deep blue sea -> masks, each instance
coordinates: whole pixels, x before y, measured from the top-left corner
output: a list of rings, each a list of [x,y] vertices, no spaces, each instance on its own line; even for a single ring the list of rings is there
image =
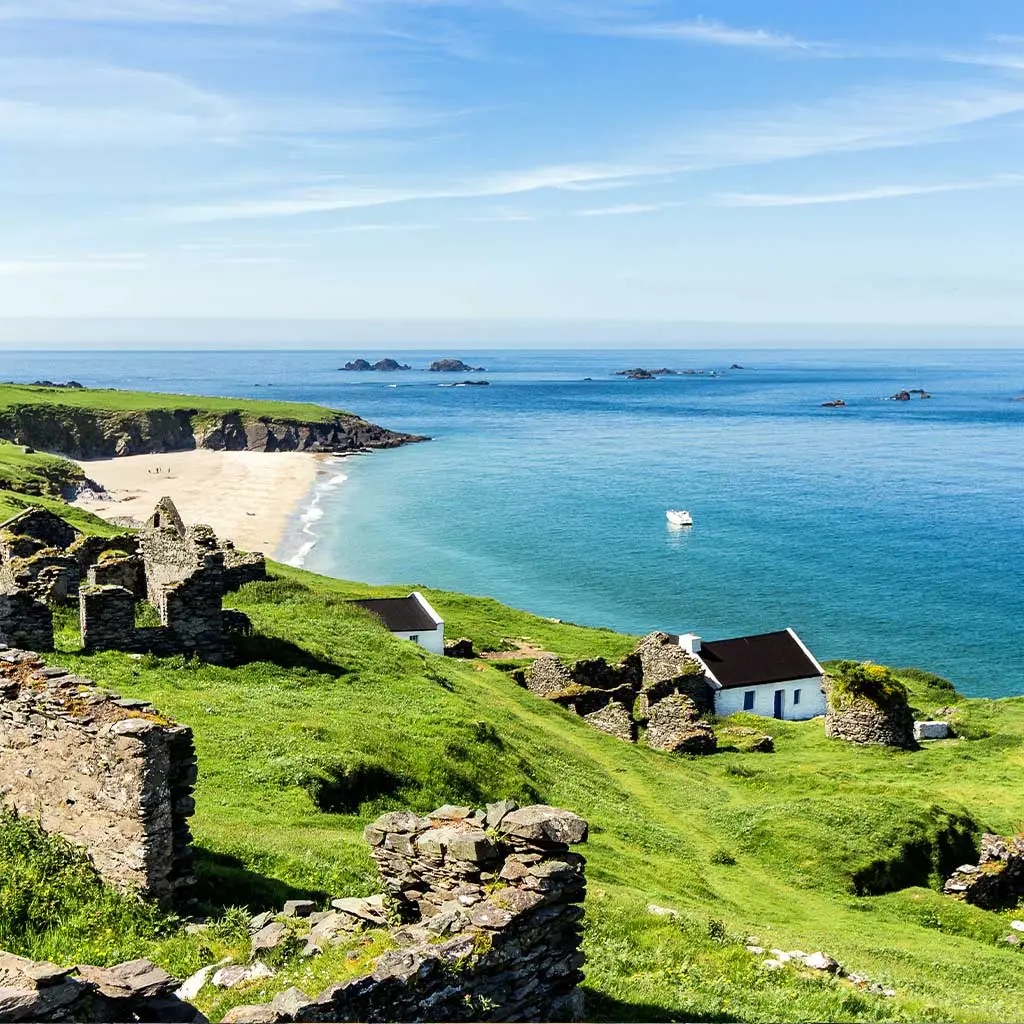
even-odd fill
[[[320,572],[378,583],[412,583],[488,595],[548,617],[639,632],[660,628],[718,638],[793,626],[821,659],[847,656],[927,668],[948,677],[971,696],[1024,695],[1024,400],[1024,351],[742,351],[413,352],[17,353],[0,354],[0,378],[75,378],[89,385],[309,401],[349,409],[386,426],[434,436],[432,443],[345,460],[326,475],[280,555]],[[393,356],[420,368],[439,355],[459,355],[487,372],[447,377],[425,372],[351,374],[336,369],[355,356]],[[635,366],[703,369],[703,374],[630,382],[612,373]],[[670,529],[664,516],[667,508],[688,508],[696,521],[691,529]],[[924,388],[934,397],[906,402],[882,401],[900,388]],[[490,380],[489,387],[439,387],[465,378]],[[820,407],[835,397],[848,403],[842,410]]]

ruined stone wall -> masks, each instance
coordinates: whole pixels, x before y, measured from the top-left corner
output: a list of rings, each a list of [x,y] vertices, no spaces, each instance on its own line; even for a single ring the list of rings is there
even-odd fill
[[[119,699],[87,679],[58,668],[45,668],[35,654],[15,649],[0,651],[0,800],[20,814],[36,819],[44,830],[56,833],[85,848],[104,879],[125,890],[136,890],[167,905],[183,903],[194,883],[188,818],[193,812],[192,792],[197,772],[191,730],[165,720],[143,701]]]
[[[200,568],[187,579],[162,589],[157,607],[163,625],[173,637],[181,651],[188,654],[197,654],[209,660],[218,660],[226,655],[222,613],[224,586],[224,552],[214,551],[204,556]]]
[[[225,593],[236,591],[248,583],[268,580],[265,557],[263,554],[238,551],[234,547],[225,545],[223,552],[224,558],[224,585]]]
[[[640,726],[649,726],[643,738],[652,747],[672,752],[702,754],[713,752],[717,745],[712,728],[700,718],[711,710],[713,700],[701,662],[680,648],[677,639],[664,633],[654,633],[642,639],[635,650],[618,665],[610,665],[602,658],[581,660],[567,667],[556,655],[541,655],[520,679],[531,692],[573,711],[591,726],[625,742],[637,742]]]
[[[905,699],[894,699],[884,708],[866,698],[841,697],[833,692],[833,684],[827,675],[822,687],[826,695],[825,733],[827,737],[841,739],[864,745],[877,744],[906,749],[916,749],[913,715]]]
[[[90,566],[88,570],[87,581],[90,586],[114,586],[124,588],[131,592],[136,599],[143,599],[146,595],[145,574],[141,557],[129,556],[104,560]]]
[[[177,980],[148,960],[136,960],[105,968],[83,965],[62,969],[49,962],[34,962],[7,952],[0,952],[0,1020],[58,1024],[88,1021],[162,1021],[183,1024],[205,1024],[206,1017],[176,995]]]
[[[404,811],[384,815],[364,830],[390,899],[406,923],[391,933],[400,948],[379,957],[371,973],[331,986],[314,999],[294,988],[270,1005],[236,1007],[224,1017],[225,1023],[303,1021],[571,1021],[582,1019],[581,923],[585,893],[584,858],[568,848],[587,839],[587,822],[571,812],[545,806],[517,809],[513,803],[490,804],[486,812],[445,806],[424,817]]]
[[[93,585],[80,588],[79,596],[80,629],[82,646],[87,652],[109,650],[136,651],[135,600],[133,593],[124,587],[113,585]]]
[[[24,590],[11,593],[0,593],[0,642],[41,651],[53,651],[54,643],[53,621],[51,609]]]
[[[145,530],[140,534],[140,547],[145,563],[148,599],[157,608],[164,588],[186,580],[200,565],[196,550],[173,526]]]
[[[978,865],[967,864],[960,866],[946,882],[943,889],[946,894],[986,909],[995,910],[1016,905],[1024,896],[1024,834],[1008,837],[984,833],[982,837]]]

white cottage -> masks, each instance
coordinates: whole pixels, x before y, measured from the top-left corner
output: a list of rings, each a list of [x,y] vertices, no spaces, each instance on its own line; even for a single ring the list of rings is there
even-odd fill
[[[679,637],[680,646],[700,661],[713,692],[715,713],[723,717],[741,711],[761,716],[790,720],[804,720],[826,714],[825,697],[821,689],[825,671],[794,631],[789,628],[781,631],[717,641],[704,641],[693,633]]]
[[[444,655],[444,622],[421,593],[414,592],[406,598],[384,598],[355,600],[350,603],[360,606],[378,618],[390,632],[399,638],[411,641],[436,654]]]

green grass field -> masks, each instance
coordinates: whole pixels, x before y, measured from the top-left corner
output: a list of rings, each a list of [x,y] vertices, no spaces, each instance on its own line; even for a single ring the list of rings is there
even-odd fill
[[[159,411],[194,410],[202,417],[237,412],[244,415],[302,422],[329,422],[337,416],[351,414],[317,405],[266,400],[256,400],[85,388],[79,389],[36,387],[31,385],[0,384],[0,411],[21,406],[53,406],[113,413],[133,413]]]
[[[51,659],[133,697],[143,697],[195,730],[200,769],[194,823],[203,898],[220,922],[201,936],[184,934],[178,923],[104,889],[65,848],[18,825],[0,830],[0,948],[63,962],[109,962],[147,954],[181,976],[224,954],[244,955],[247,941],[232,905],[277,908],[286,897],[370,894],[379,887],[360,830],[385,809],[512,798],[571,807],[590,820],[586,937],[589,1020],[1024,1020],[1024,953],[1002,942],[1014,913],[978,911],[940,895],[942,874],[972,856],[980,831],[1013,832],[1024,827],[1024,699],[966,701],[940,679],[918,670],[896,671],[923,713],[956,704],[958,737],[908,753],[825,740],[821,722],[785,723],[736,716],[729,724],[757,724],[775,736],[776,754],[740,753],[724,744],[716,755],[691,759],[624,744],[528,693],[492,662],[442,659],[394,638],[346,599],[385,591],[274,566],[272,581],[249,585],[226,602],[250,615],[258,635],[243,642],[243,662],[234,668],[112,653],[83,656],[71,612],[59,616],[59,649]],[[567,657],[623,655],[636,638],[552,622],[478,598],[428,590],[452,637],[467,634],[482,649],[509,649],[526,640]],[[749,936],[765,946],[829,952],[847,967],[896,990],[894,998],[866,994],[845,983],[789,970],[768,974],[742,946]],[[201,1004],[216,1020],[232,1003],[260,1001],[295,982],[313,993],[347,969],[341,953],[310,966],[286,960],[274,981],[226,996],[204,993]],[[674,921],[647,913],[650,901],[680,912]]]

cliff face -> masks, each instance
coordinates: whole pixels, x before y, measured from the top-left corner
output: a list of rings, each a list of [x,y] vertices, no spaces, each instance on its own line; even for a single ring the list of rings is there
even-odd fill
[[[204,448],[218,450],[287,451],[345,451],[363,447],[388,448],[419,441],[427,438],[393,432],[354,416],[340,414],[327,422],[305,422],[233,413],[212,416],[193,409],[151,410],[140,412],[112,412],[55,405],[14,405],[0,411],[0,438],[46,451],[80,459],[95,459],[126,455],[160,453]]]

